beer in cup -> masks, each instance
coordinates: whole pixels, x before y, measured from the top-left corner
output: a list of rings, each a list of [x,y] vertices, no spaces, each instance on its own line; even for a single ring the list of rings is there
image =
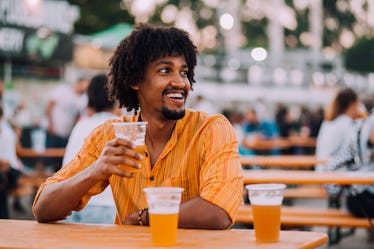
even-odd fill
[[[249,197],[253,212],[253,216],[255,235],[257,242],[264,242],[268,243],[272,242],[276,242],[279,240],[280,222],[280,216],[281,208],[283,197],[283,189],[287,186],[283,184],[253,184],[245,186],[248,191]]]
[[[181,200],[181,194],[184,189],[177,187],[151,187],[143,189],[146,193],[146,197],[148,205],[149,218],[153,245],[158,246],[170,246],[176,244],[176,236],[178,224],[178,220],[179,208]]]
[[[113,124],[115,131],[115,136],[118,138],[122,138],[130,141],[134,143],[136,146],[135,150],[140,153],[144,156],[145,154],[145,140],[146,128],[147,122],[115,122]],[[139,170],[137,169],[126,165],[120,164],[118,167],[123,170],[127,172],[136,172]],[[142,161],[139,163],[143,163]]]

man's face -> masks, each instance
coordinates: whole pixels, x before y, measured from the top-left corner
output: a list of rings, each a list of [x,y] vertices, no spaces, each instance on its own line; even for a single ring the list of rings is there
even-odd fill
[[[190,83],[187,77],[188,68],[184,56],[168,56],[155,60],[146,66],[144,80],[132,89],[137,90],[139,102],[142,112],[146,113],[149,115],[160,114],[162,118],[169,120],[175,120],[180,119],[184,116],[186,99],[190,90]]]

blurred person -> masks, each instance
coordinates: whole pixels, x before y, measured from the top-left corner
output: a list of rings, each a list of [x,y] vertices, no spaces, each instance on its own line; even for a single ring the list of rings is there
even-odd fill
[[[16,154],[17,137],[11,127],[5,119],[3,115],[4,115],[2,106],[0,103],[0,218],[4,219],[9,218],[8,203],[8,192],[18,187],[18,179],[21,174],[21,166]],[[15,205],[20,205],[19,203],[15,202]],[[19,208],[21,206],[16,206]]]
[[[61,148],[65,147],[72,128],[84,110],[87,104],[86,93],[89,81],[86,77],[81,77],[72,85],[64,83],[57,86],[49,93],[46,109],[46,115],[48,120],[47,137],[46,144],[47,148]],[[47,161],[53,165],[54,172],[62,166],[62,158],[54,158]]]
[[[293,118],[288,108],[289,107],[283,106],[285,105],[280,105],[276,111],[275,118],[277,127],[279,131],[279,136],[283,138],[288,138],[290,137],[299,135],[300,128],[300,124]],[[296,147],[288,147],[290,148],[285,148],[281,150],[282,155],[283,154],[297,154],[301,153],[302,148]]]
[[[108,90],[106,86],[108,79],[105,74],[100,74],[93,77],[87,89],[88,101],[87,107],[89,110],[90,116],[82,119],[77,122],[72,131],[68,141],[63,160],[63,165],[67,164],[74,158],[81,148],[83,146],[85,138],[99,125],[110,119],[118,119],[121,112],[118,106],[118,102],[114,100],[109,100],[108,95]],[[109,185],[101,194],[92,197],[85,208],[79,212],[73,212],[71,216],[68,217],[67,221],[70,222],[95,223],[113,223],[116,211],[111,189]]]
[[[1,98],[3,109],[3,117],[10,125],[15,126],[15,117],[18,111],[23,107],[24,103],[21,96],[11,83],[4,84],[4,82],[0,80],[0,90]]]
[[[124,116],[119,120],[110,120],[101,125],[90,134],[77,156],[41,186],[34,200],[33,211],[38,222],[49,222],[63,219],[73,210],[80,210],[86,205],[91,196],[100,193],[110,184],[117,209],[115,224],[149,225],[149,216],[145,194],[142,189],[149,186],[172,186],[184,188],[179,214],[179,227],[184,228],[217,229],[227,229],[233,224],[237,210],[242,201],[243,178],[239,155],[237,153],[237,142],[234,129],[223,115],[210,115],[185,108],[186,100],[194,82],[194,73],[197,53],[196,48],[185,31],[171,27],[159,27],[147,25],[138,25],[130,35],[119,44],[110,62],[110,96],[119,100],[120,106],[136,112],[131,116]],[[115,138],[113,123],[117,121],[143,121],[148,122],[145,140],[146,148],[144,156],[134,150],[135,146],[131,142],[121,138]],[[139,170],[136,174],[120,170],[118,164],[124,164]],[[144,158],[144,166],[136,162]]]
[[[339,91],[334,98],[327,111],[318,134],[316,146],[316,156],[319,158],[323,158],[327,159],[338,154],[342,147],[349,138],[349,134],[355,129],[355,121],[359,116],[359,108],[360,102],[357,94],[352,88],[344,88]],[[316,170],[319,171],[323,171],[327,168],[323,165],[317,165]]]
[[[328,165],[324,164],[320,164],[316,165],[315,170],[320,172],[323,171],[327,171],[331,170],[329,163],[336,158],[343,152],[344,152],[345,144],[348,144],[353,134],[357,128],[357,120],[359,116],[359,111],[360,101],[356,92],[350,88],[343,88],[337,92],[328,109],[324,120],[319,131],[316,144],[316,154],[317,158],[326,159],[329,161]],[[343,193],[343,189],[341,186],[333,184],[326,185],[326,190],[329,195],[329,206],[339,206],[339,201]]]
[[[256,143],[257,141],[273,139],[279,136],[278,130],[275,124],[269,121],[264,120],[260,120],[255,109],[249,108],[246,112],[244,116],[244,120],[242,126],[244,134],[244,138],[240,141],[239,150],[240,155],[249,155],[276,154],[279,152],[276,149],[269,151],[258,150],[252,149],[252,145]]]
[[[343,146],[339,153],[331,158],[328,164],[328,171],[334,171],[338,170],[362,172],[362,173],[374,171],[374,114],[372,113],[351,132],[349,138]],[[343,193],[346,198],[346,206],[349,212],[353,214],[354,216],[362,218],[367,218],[372,226],[372,228],[368,230],[368,242],[374,243],[374,223],[370,220],[374,218],[374,185],[354,185],[352,186],[346,186]]]
[[[243,114],[241,112],[233,110],[227,110],[229,109],[221,111],[223,112],[221,113],[228,119],[235,130],[235,131],[237,138],[238,141],[242,141],[244,137],[244,133],[242,127],[243,118]]]
[[[299,125],[292,117],[287,107],[282,105],[280,106],[279,106],[276,112],[276,119],[275,117],[277,127],[278,127],[279,132],[279,136],[282,137],[286,138],[291,136],[297,134],[299,129]]]
[[[317,137],[323,121],[324,119],[324,109],[321,107],[320,107],[312,113],[311,119],[310,122],[310,137],[314,137],[315,138]]]

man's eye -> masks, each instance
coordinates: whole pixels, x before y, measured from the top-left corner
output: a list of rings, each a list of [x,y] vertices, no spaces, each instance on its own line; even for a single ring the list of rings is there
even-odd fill
[[[188,71],[182,71],[181,74],[183,76],[187,76],[188,75]]]
[[[169,71],[169,69],[165,68],[161,69],[158,71],[161,73],[168,73]]]

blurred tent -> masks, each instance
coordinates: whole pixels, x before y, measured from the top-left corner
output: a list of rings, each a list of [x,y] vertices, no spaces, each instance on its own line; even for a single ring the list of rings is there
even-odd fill
[[[110,49],[115,49],[122,39],[123,39],[129,35],[133,29],[132,25],[125,23],[120,23],[110,27],[107,29],[88,35],[88,37],[92,42],[95,46]]]
[[[74,49],[73,62],[75,66],[79,68],[98,69],[107,69],[109,60],[113,53],[115,49],[122,40],[130,34],[133,29],[132,25],[125,23],[120,23],[110,27],[106,29],[92,34],[86,35],[74,35]]]

